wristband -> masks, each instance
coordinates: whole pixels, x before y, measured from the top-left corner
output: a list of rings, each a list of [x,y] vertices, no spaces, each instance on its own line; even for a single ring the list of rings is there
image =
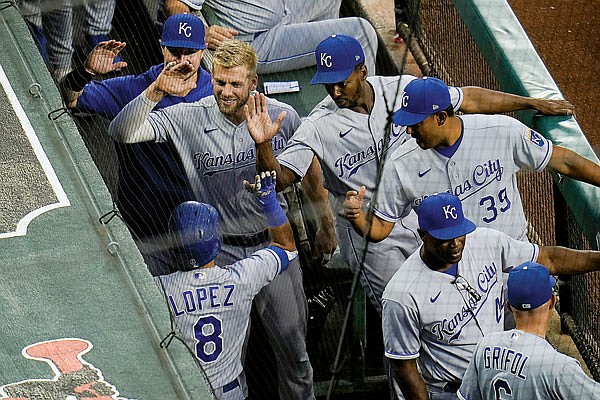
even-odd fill
[[[92,80],[93,75],[86,69],[82,66],[72,71],[65,77],[64,82],[65,87],[75,92],[79,92],[84,88],[86,84]]]
[[[287,217],[285,213],[281,207],[273,191],[272,195],[266,196],[260,199],[262,206],[263,212],[267,220],[268,227],[277,227],[282,225],[287,222]]]

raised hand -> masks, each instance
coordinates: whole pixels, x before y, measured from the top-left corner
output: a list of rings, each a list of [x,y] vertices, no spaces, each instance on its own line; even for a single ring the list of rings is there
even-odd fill
[[[85,67],[87,71],[93,74],[101,75],[127,67],[126,61],[114,62],[115,57],[121,52],[126,45],[126,43],[114,40],[110,40],[101,42],[95,46],[86,58]]]
[[[256,144],[268,142],[274,137],[280,128],[282,122],[287,112],[282,111],[274,122],[268,113],[267,100],[263,93],[257,93],[250,97],[247,103],[244,107],[244,111],[249,132]]]
[[[194,78],[197,71],[193,64],[187,60],[179,62],[174,61],[169,62],[160,73],[155,82],[152,83],[146,91],[146,94],[150,100],[157,102],[161,100],[166,94],[182,97],[186,95],[197,86],[197,82]]]
[[[206,31],[205,39],[208,49],[214,50],[225,42],[225,41],[233,39],[235,35],[239,34],[238,30],[217,25],[212,25],[207,28]]]
[[[353,190],[347,191],[346,198],[343,204],[344,212],[345,216],[348,220],[352,220],[356,219],[360,216],[362,212],[363,200],[366,190],[365,186],[361,186],[358,192]]]
[[[570,101],[564,100],[540,99],[536,99],[534,106],[541,114],[546,115],[563,115],[574,115],[574,105],[569,102]]]
[[[255,180],[254,184],[244,180],[243,184],[248,191],[254,193],[258,198],[260,203],[263,204],[268,203],[274,201],[276,202],[276,171],[264,171],[255,176]]]

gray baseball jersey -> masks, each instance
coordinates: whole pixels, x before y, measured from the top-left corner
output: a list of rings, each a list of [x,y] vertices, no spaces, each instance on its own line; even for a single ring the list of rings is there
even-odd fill
[[[253,181],[256,174],[255,145],[248,131],[245,121],[237,126],[227,119],[220,111],[213,95],[192,103],[182,103],[150,113],[141,130],[153,132],[157,142],[172,141],[180,156],[191,186],[198,200],[210,204],[216,208],[220,215],[223,234],[240,234],[260,232],[267,228],[266,222],[259,204],[251,193],[247,192],[242,185],[243,180]],[[272,142],[275,154],[280,153],[300,123],[299,116],[293,108],[286,104],[273,99],[268,99],[270,117],[275,119],[281,111],[286,111],[287,115]],[[143,94],[131,102],[121,113],[127,113],[123,123],[147,111],[151,103],[147,103]],[[283,207],[287,207],[280,193],[279,198]]]
[[[517,185],[516,172],[523,167],[539,171],[545,168],[552,154],[552,143],[514,118],[501,115],[465,115],[460,117],[463,124],[463,133],[455,153],[448,157],[433,149],[421,150],[414,140],[394,153],[389,163],[385,165],[381,186],[387,189],[381,193],[375,208],[376,215],[385,220],[394,222],[418,206],[423,199],[431,194],[445,191],[456,195],[461,199],[465,215],[479,226],[500,230],[519,240],[526,240],[527,223]]]
[[[191,103],[183,103],[152,113],[153,104],[142,94],[128,104],[111,124],[109,132],[134,132],[145,137],[156,137],[157,141],[171,140],[177,149],[191,186],[198,200],[210,204],[216,208],[221,218],[221,225],[224,235],[237,235],[261,232],[267,228],[266,220],[254,195],[247,192],[241,183],[244,179],[252,182],[256,173],[255,145],[244,122],[236,126],[220,112],[213,96]],[[314,399],[311,367],[306,349],[306,303],[299,263],[295,261],[294,273],[281,275],[256,296],[256,305],[263,323],[273,327],[267,330],[267,337],[273,348],[286,352],[276,357],[279,388],[282,398]],[[278,154],[300,123],[299,115],[288,105],[268,98],[270,116],[274,120],[281,111],[288,112],[280,130],[272,141],[274,153]],[[251,254],[264,244],[241,246],[224,245],[215,261],[223,265],[230,264]],[[139,121],[141,115],[149,115],[139,126],[134,127],[131,121]],[[284,210],[287,206],[280,193],[279,198]],[[290,296],[291,287],[295,296]]]
[[[344,217],[342,206],[347,190],[356,190],[362,185],[366,186],[365,202],[370,201],[377,187],[378,165],[382,157],[388,157],[399,147],[412,137],[406,133],[405,127],[392,124],[388,126],[390,114],[400,107],[404,87],[416,77],[408,75],[393,77],[370,77],[366,79],[374,91],[374,104],[369,116],[347,109],[339,108],[328,95],[304,120],[284,151],[276,158],[302,178],[308,169],[314,155],[318,156],[324,175],[324,184],[334,197],[334,210],[339,214],[337,231],[341,253],[352,268],[359,269],[363,249],[367,244],[360,235],[355,232]],[[404,260],[415,250],[419,243],[416,215],[412,213],[395,226],[388,239],[379,243],[369,243],[364,264],[364,275],[361,280],[375,306],[380,309],[381,295],[386,284]],[[451,87],[450,91],[453,107],[458,110],[463,100],[462,89]],[[390,131],[388,144],[384,145],[385,130]],[[379,196],[385,191],[380,189]]]
[[[282,261],[275,251],[268,248],[255,252],[252,256],[225,267],[217,267],[177,272],[155,278],[157,285],[163,289],[179,330],[185,342],[201,363],[213,388],[219,388],[229,383],[239,376],[243,369],[241,359],[242,347],[248,326],[253,297],[282,270]]]
[[[375,29],[366,19],[354,17],[339,19],[340,0],[306,0],[302,1],[264,0],[251,1],[245,0],[180,0],[195,10],[199,10],[204,6],[208,6],[213,12],[219,25],[234,29],[241,33],[234,38],[251,43],[258,54],[258,73],[269,73],[293,70],[315,65],[315,49],[322,40],[333,34],[344,34],[354,37],[360,42],[365,54],[365,61],[369,72],[375,73],[375,57],[377,50],[377,37]]]
[[[516,330],[491,334],[482,339],[476,347],[473,357],[464,375],[458,395],[461,400],[496,400],[500,399],[523,400],[545,399],[552,400],[568,399],[589,400],[600,398],[600,384],[588,377],[576,360],[558,352],[544,339],[534,334]]]
[[[423,377],[429,389],[443,388],[446,383],[460,381],[466,369],[476,344],[484,335],[503,330],[503,291],[502,272],[507,272],[514,266],[528,260],[536,261],[539,249],[537,245],[516,240],[499,231],[478,227],[473,233],[467,235],[462,258],[458,264],[456,276],[432,270],[422,261],[419,250],[410,256],[388,284],[383,295],[383,329],[385,353],[388,358],[403,360],[416,358]]]

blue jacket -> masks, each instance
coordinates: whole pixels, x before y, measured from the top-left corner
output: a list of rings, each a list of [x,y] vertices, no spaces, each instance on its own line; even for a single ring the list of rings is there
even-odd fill
[[[168,228],[168,220],[172,209],[183,201],[195,199],[191,190],[177,151],[170,143],[152,143],[124,144],[114,142],[119,167],[117,187],[117,193],[113,195],[123,218],[136,239],[142,239],[167,232]],[[89,113],[97,114],[112,120],[124,106],[144,91],[158,76],[163,68],[163,63],[152,67],[147,71],[137,76],[131,75],[91,82],[86,85],[77,102],[77,109]],[[164,108],[182,102],[193,102],[213,94],[213,89],[210,74],[201,68],[198,76],[197,87],[184,97],[166,96],[157,104],[156,109]]]

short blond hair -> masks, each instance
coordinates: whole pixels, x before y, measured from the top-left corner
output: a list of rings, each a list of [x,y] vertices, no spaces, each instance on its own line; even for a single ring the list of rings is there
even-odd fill
[[[234,39],[225,42],[216,49],[213,56],[213,65],[219,65],[225,68],[232,68],[240,66],[244,66],[248,67],[250,75],[252,76],[256,75],[258,58],[254,49],[250,44]]]

